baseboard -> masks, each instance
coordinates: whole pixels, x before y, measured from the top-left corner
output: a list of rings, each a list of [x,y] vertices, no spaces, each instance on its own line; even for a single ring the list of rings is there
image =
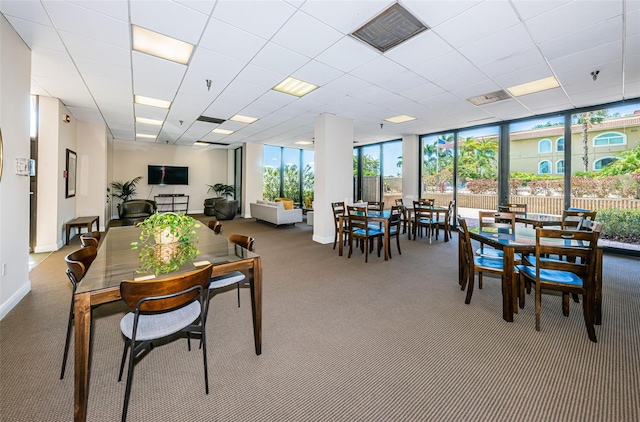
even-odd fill
[[[7,300],[0,305],[0,321],[31,291],[31,284],[29,279],[14,295],[13,295]]]
[[[334,242],[334,238],[333,236],[329,237],[323,237],[315,235],[313,235],[312,240],[318,243],[325,244],[329,244]]]

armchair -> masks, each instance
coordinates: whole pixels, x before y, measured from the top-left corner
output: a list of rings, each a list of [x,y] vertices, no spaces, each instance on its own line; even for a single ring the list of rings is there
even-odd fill
[[[157,206],[154,200],[132,200],[130,201],[126,201],[118,206],[119,212],[119,216],[123,226],[134,225],[135,223],[143,221],[157,211]]]

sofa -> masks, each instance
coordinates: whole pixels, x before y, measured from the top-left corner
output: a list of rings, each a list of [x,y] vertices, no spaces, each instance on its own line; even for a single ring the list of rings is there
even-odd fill
[[[157,211],[157,206],[155,201],[149,200],[129,200],[131,201],[126,201],[118,205],[119,217],[123,226],[127,226],[134,225],[135,223],[143,221]]]
[[[285,210],[283,202],[275,202],[259,200],[254,203],[250,203],[250,208],[251,216],[257,220],[268,222],[277,226],[287,224],[293,224],[302,222],[303,218],[302,213],[302,209],[295,209]]]

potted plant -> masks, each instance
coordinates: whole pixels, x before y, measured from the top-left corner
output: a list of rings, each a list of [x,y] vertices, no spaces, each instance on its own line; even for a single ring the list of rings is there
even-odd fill
[[[131,180],[123,182],[119,181],[114,181],[110,183],[110,188],[111,189],[107,188],[108,193],[113,197],[120,198],[122,202],[117,204],[118,211],[118,215],[121,216],[121,203],[131,200],[136,194],[137,184],[142,178],[142,176],[138,176]]]
[[[204,211],[205,215],[214,215],[219,220],[229,220],[234,218],[237,213],[238,205],[238,200],[229,200],[226,198],[234,196],[235,192],[235,186],[219,183],[218,183],[214,185],[207,185],[209,188],[207,192],[213,192],[219,197],[205,199],[204,206]]]
[[[140,247],[141,266],[137,272],[153,272],[157,275],[174,271],[178,269],[188,261],[196,257],[199,253],[195,245],[198,241],[196,230],[200,225],[199,221],[180,212],[178,213],[155,213],[138,225],[140,232],[139,242],[132,242],[131,245],[134,249]]]

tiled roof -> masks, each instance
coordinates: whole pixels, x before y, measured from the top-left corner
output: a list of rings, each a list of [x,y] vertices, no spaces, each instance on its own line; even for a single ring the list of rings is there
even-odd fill
[[[543,128],[512,133],[509,138],[512,140],[519,140],[535,138],[554,137],[561,137],[564,133],[564,126],[555,126],[553,127],[545,127]],[[612,129],[631,126],[640,126],[640,115],[636,114],[635,115],[626,117],[609,119],[598,124],[594,124],[591,126],[591,130],[601,130]],[[573,133],[581,131],[581,125],[576,124],[571,127]]]

